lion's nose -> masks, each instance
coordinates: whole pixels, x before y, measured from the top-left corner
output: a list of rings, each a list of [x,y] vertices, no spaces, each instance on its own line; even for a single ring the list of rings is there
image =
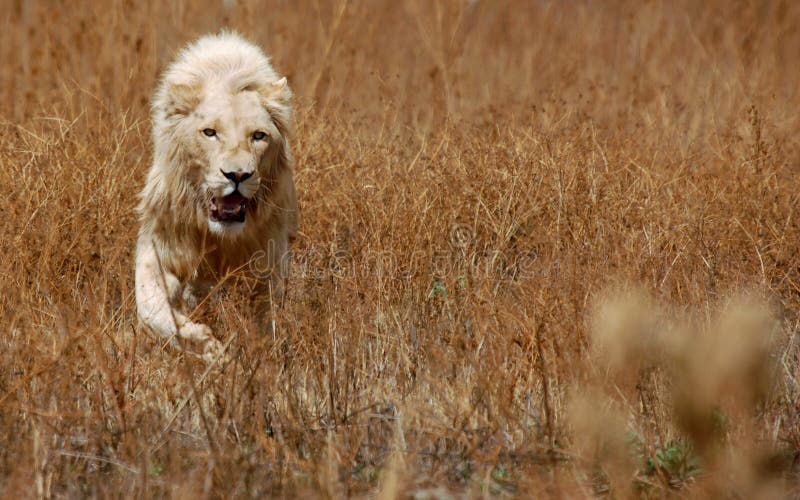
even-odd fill
[[[232,172],[228,172],[221,170],[222,174],[227,178],[237,184],[246,180],[252,176],[252,172],[244,172],[240,171]]]

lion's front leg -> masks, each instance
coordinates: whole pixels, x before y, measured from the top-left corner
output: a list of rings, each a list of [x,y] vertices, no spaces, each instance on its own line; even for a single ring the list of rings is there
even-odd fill
[[[174,305],[182,289],[179,279],[160,265],[152,240],[141,237],[137,246],[135,270],[135,289],[138,315],[141,322],[161,337],[173,340],[176,336],[203,346],[203,357],[208,361],[212,361],[222,354],[222,344],[213,336],[211,328],[204,324],[194,322]]]

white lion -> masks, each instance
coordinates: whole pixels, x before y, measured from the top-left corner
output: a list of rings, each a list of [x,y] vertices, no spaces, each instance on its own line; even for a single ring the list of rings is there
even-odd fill
[[[206,360],[216,359],[222,346],[207,325],[191,321],[188,315],[207,291],[230,271],[244,271],[258,283],[257,292],[266,298],[281,296],[287,269],[285,256],[297,229],[297,205],[292,173],[293,162],[288,139],[291,119],[290,96],[286,80],[278,76],[261,50],[236,34],[227,32],[202,38],[182,50],[174,63],[166,70],[152,104],[154,155],[138,209],[141,223],[136,250],[135,277],[139,321],[166,339],[180,338],[201,343]]]

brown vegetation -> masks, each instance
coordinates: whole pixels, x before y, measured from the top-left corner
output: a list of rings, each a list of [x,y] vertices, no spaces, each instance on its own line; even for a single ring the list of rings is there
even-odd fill
[[[0,492],[40,495],[304,495],[471,495],[618,496],[798,494],[795,476],[800,447],[800,399],[797,330],[800,319],[797,195],[800,154],[800,6],[793,2],[410,0],[178,2],[65,2],[5,0],[0,31],[0,144],[1,217],[0,304]],[[218,370],[172,350],[137,327],[132,290],[136,195],[151,157],[147,105],[160,71],[184,42],[227,25],[262,45],[297,93],[296,151],[301,223],[290,290],[270,336],[258,332],[235,287],[211,297],[199,313],[231,347],[234,361]]]

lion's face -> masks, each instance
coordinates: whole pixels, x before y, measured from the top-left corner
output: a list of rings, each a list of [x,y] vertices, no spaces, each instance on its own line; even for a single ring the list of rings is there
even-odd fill
[[[262,178],[261,166],[262,160],[275,145],[280,133],[262,104],[257,93],[252,91],[245,91],[234,94],[209,92],[193,113],[190,134],[194,135],[194,143],[198,149],[193,152],[201,171],[196,171],[202,196],[201,203],[205,206],[199,207],[207,214],[209,230],[220,235],[234,236],[241,232],[247,222],[248,205],[253,203]]]

